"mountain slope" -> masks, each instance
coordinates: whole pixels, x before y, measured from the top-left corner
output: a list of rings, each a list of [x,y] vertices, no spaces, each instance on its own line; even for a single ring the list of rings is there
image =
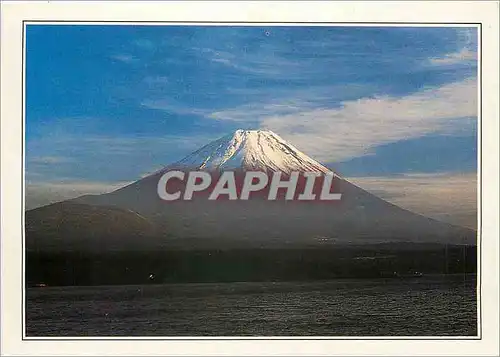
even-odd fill
[[[384,242],[399,242],[475,244],[475,231],[441,222],[404,210],[369,193],[336,175],[333,185],[343,196],[340,202],[310,202],[257,200],[241,201],[210,201],[202,200],[166,202],[159,199],[157,192],[158,180],[165,171],[173,169],[200,169],[210,171],[237,170],[254,170],[291,172],[296,171],[330,172],[329,170],[271,132],[238,130],[233,135],[224,137],[207,145],[184,159],[130,185],[108,194],[82,197],[75,201],[95,205],[111,205],[135,211],[146,217],[156,224],[164,236],[176,237],[190,246],[194,240],[203,245],[248,245],[261,247],[272,246],[296,246],[379,243]]]
[[[157,232],[154,225],[146,218],[132,211],[115,207],[95,206],[70,202],[69,201],[57,203],[27,211],[25,219],[26,223],[26,246],[28,250],[48,249],[53,250],[66,250],[79,249],[83,246],[91,246],[94,250],[105,249],[120,249],[124,246],[145,246],[145,239],[157,236]]]

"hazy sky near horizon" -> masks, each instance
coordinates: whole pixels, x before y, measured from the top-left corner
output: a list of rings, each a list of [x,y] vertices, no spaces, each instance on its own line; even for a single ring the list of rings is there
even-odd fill
[[[470,198],[475,189],[477,126],[477,32],[475,28],[362,27],[232,26],[166,26],[28,25],[26,32],[26,171],[28,208],[85,193],[100,193],[120,186],[179,159],[205,144],[237,129],[271,129],[302,151],[343,175],[373,188],[380,197],[399,202],[421,213],[436,212],[440,192],[457,202],[461,213],[454,215],[449,206],[441,208],[449,221],[469,215],[467,225],[474,225],[475,205]],[[436,202],[407,202],[418,190],[432,192]],[[444,179],[457,189],[440,191]]]

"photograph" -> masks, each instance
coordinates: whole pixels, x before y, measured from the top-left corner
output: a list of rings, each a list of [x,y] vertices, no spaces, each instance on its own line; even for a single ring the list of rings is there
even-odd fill
[[[182,337],[399,338],[453,337],[480,338],[480,286],[479,282],[480,214],[480,27],[476,24],[292,23],[104,23],[27,21],[23,28],[23,141],[24,198],[23,207],[23,325],[26,338]]]

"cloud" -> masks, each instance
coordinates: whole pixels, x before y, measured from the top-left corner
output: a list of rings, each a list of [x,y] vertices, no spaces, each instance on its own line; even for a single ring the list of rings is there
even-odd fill
[[[166,84],[170,83],[170,80],[168,76],[148,76],[143,79],[143,82],[149,85]]]
[[[141,102],[141,106],[151,109],[159,110],[167,112],[172,114],[183,115],[188,115],[205,116],[210,114],[210,111],[193,107],[189,107],[178,104],[171,100],[167,99],[146,99]]]
[[[29,164],[49,165],[66,163],[71,162],[71,159],[67,157],[57,156],[38,156],[36,157],[31,157],[29,161],[31,163]]]
[[[443,130],[449,132],[450,128],[470,124],[470,117],[477,117],[477,78],[469,78],[462,81],[426,89],[401,97],[388,96],[366,97],[356,100],[345,101],[335,108],[321,108],[299,107],[301,103],[294,107],[286,103],[284,107],[275,103],[260,105],[262,115],[258,119],[258,123],[261,128],[273,130],[308,154],[323,162],[335,162],[373,153],[374,147],[400,140],[418,137]],[[226,111],[212,112],[211,117],[216,119],[240,122],[247,120],[255,120],[256,113],[244,106]],[[284,114],[280,111],[287,106],[295,113]]]
[[[269,51],[263,45],[257,54],[245,51],[244,53],[236,54],[228,51],[224,51],[208,48],[193,48],[199,51],[199,56],[207,59],[215,63],[231,68],[240,72],[274,78],[278,78],[282,76],[286,73],[291,73],[295,69],[299,69],[299,63],[291,61]]]
[[[476,65],[478,56],[477,53],[477,28],[457,28],[455,35],[456,51],[448,53],[438,57],[432,57],[427,60],[428,65],[439,67],[443,67],[461,65]]]
[[[130,182],[108,182],[86,181],[61,181],[59,182],[27,183],[25,188],[26,204],[26,208],[27,210],[53,203],[74,198],[88,194],[100,194],[110,192],[127,185]]]
[[[131,55],[123,54],[118,54],[116,55],[112,55],[111,58],[120,62],[127,63],[127,64],[137,62],[138,60],[139,59]]]
[[[224,109],[220,111],[216,111],[208,114],[208,117],[214,119],[223,121],[238,122],[242,123],[247,122],[259,122],[264,117],[270,115],[287,115],[299,112],[308,108],[312,109],[314,104],[305,100],[295,99],[284,99],[282,100],[276,100],[265,103],[254,104],[256,103],[247,104],[231,109]]]
[[[341,100],[345,102],[377,93],[407,91],[429,81],[438,82],[461,80],[470,74],[469,68],[460,68],[461,71],[441,73],[444,64],[474,57],[475,49],[474,40],[475,28],[393,28],[389,29],[328,27],[268,27],[216,27],[206,28],[195,26],[150,37],[143,45],[147,48],[154,47],[155,51],[139,51],[135,53],[148,67],[139,85],[132,90],[131,99],[142,107],[180,115],[192,115],[236,122],[246,127],[262,121],[263,117],[302,113],[315,107],[325,109],[336,107]],[[348,86],[372,86],[372,92],[350,95]],[[308,102],[300,108],[295,108],[288,102]],[[145,39],[132,41],[135,48]],[[317,93],[323,98],[314,98]],[[329,94],[327,87],[333,87]]]
[[[160,166],[165,166],[182,158],[206,143],[216,139],[219,135],[182,135],[142,136],[129,137],[119,136],[114,137],[101,135],[89,134],[84,136],[73,133],[66,133],[62,130],[58,130],[59,135],[45,136],[27,142],[26,179],[38,182],[58,180],[74,181],[83,179],[110,182],[140,179],[141,174]],[[48,159],[41,160],[40,156]],[[44,161],[41,165],[40,161]]]
[[[153,49],[158,46],[153,41],[146,39],[137,39],[132,41],[132,44],[138,47],[139,48],[145,50],[143,49],[149,50]]]
[[[471,50],[463,47],[460,51],[452,53],[447,54],[441,57],[429,58],[429,64],[437,66],[444,66],[460,64],[469,63],[476,63],[477,59],[477,53]]]
[[[360,177],[350,178],[349,181],[370,192],[392,203],[409,210],[432,218],[453,224],[473,228],[477,227],[477,173],[457,174],[439,173],[441,174],[415,174],[396,176],[372,177]]]
[[[140,102],[142,107],[158,110],[177,115],[193,115],[208,119],[214,119],[222,122],[226,121],[230,124],[244,125],[245,127],[258,124],[262,118],[270,116],[291,114],[320,107],[327,103],[333,103],[357,98],[371,94],[376,89],[373,85],[367,84],[346,83],[342,85],[315,85],[306,89],[266,87],[262,88],[254,88],[250,87],[240,88],[235,87],[228,89],[230,93],[225,95],[226,99],[231,96],[237,99],[245,98],[248,103],[233,107],[228,106],[228,101],[223,104],[220,109],[208,109],[213,105],[213,101],[207,101],[205,107],[184,105],[171,97],[165,98],[164,95],[156,98],[144,99]],[[160,84],[169,84],[167,77],[147,77],[143,81],[151,85]],[[191,99],[192,102],[200,103]]]

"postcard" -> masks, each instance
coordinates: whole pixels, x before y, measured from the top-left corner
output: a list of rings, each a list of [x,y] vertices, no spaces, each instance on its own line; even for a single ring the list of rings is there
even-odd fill
[[[50,3],[6,2],[2,7],[2,335],[5,354],[49,353],[172,354],[360,354],[455,354],[494,353],[498,329],[498,263],[498,181],[498,19],[496,2],[463,3],[451,2],[383,2],[305,3],[266,2]]]

